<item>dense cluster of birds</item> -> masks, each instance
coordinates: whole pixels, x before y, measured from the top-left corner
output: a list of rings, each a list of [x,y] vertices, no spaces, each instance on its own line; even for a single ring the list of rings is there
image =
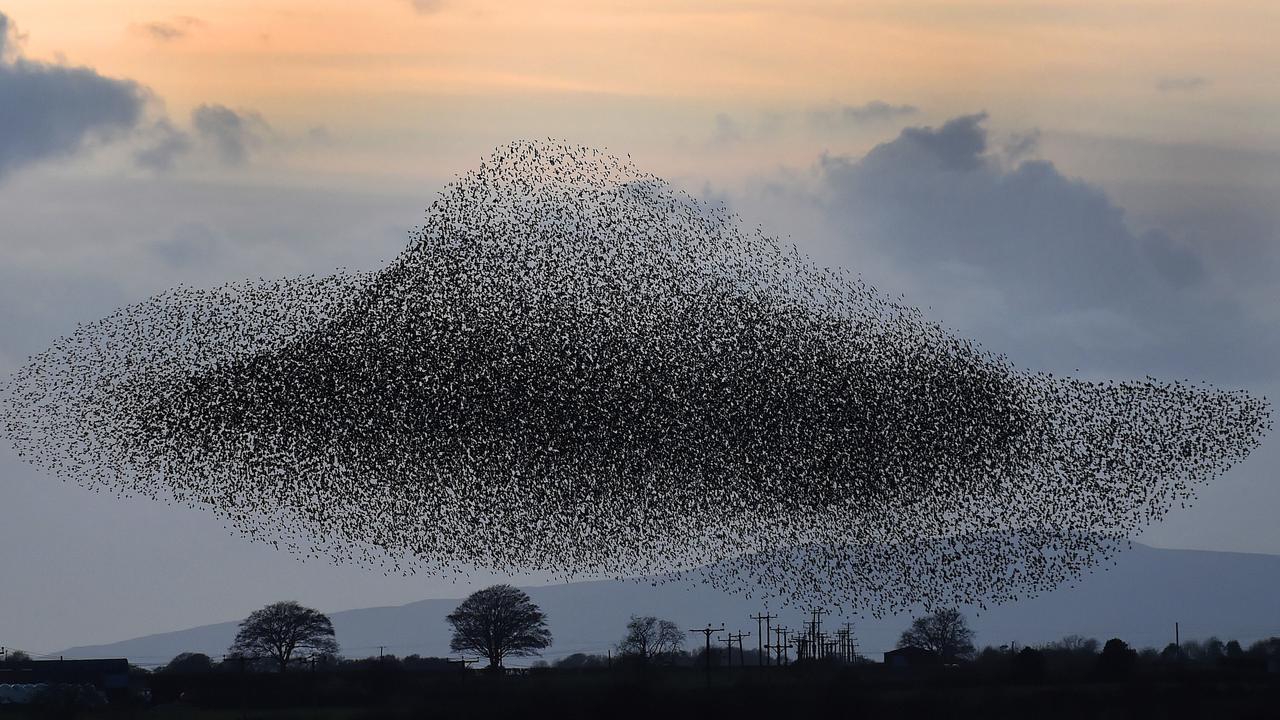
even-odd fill
[[[1250,394],[1176,382],[1094,382],[1025,371],[924,319],[919,311],[885,296],[847,271],[819,266],[715,204],[701,202],[606,152],[548,141],[506,145],[445,188],[401,255],[379,272],[239,283],[211,290],[180,287],[77,329],[9,378],[0,419],[15,448],[33,463],[93,488],[210,508],[243,533],[302,553],[401,571],[463,572],[478,566],[514,573],[689,578],[794,602],[850,606],[880,614],[916,604],[994,603],[1048,590],[1085,572],[1253,449],[1269,428],[1269,405]]]

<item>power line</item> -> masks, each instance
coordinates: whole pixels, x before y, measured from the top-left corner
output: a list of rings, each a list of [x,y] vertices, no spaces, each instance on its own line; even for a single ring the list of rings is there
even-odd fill
[[[765,613],[748,616],[752,619],[756,619],[758,624],[757,639],[758,637],[758,664],[762,665],[767,664],[767,653],[763,651],[768,649],[769,622],[778,616],[769,614],[767,609]],[[761,626],[762,621],[764,623],[763,632]]]
[[[724,631],[725,627],[723,622],[719,628],[713,628],[709,622],[705,628],[696,629],[692,629],[687,632],[692,633],[704,632],[705,640],[705,667],[707,675],[707,682],[709,683],[711,665],[710,662],[710,653],[711,649],[710,640],[713,633]]]

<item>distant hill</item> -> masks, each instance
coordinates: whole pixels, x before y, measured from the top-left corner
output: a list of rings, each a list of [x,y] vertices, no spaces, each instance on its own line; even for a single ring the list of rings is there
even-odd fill
[[[966,609],[981,645],[1042,643],[1073,633],[1101,639],[1120,637],[1133,645],[1161,647],[1172,641],[1174,621],[1181,622],[1182,639],[1216,636],[1247,641],[1280,633],[1280,556],[1238,553],[1159,549],[1140,545],[1118,557],[1114,567],[1099,571],[1053,593],[979,613]],[[762,610],[762,604],[704,586],[660,585],[631,581],[598,581],[525,588],[548,615],[556,643],[543,657],[552,660],[577,652],[605,652],[620,638],[629,614],[650,614],[675,620],[686,629],[724,622],[728,629],[754,633],[745,645],[754,645],[757,623],[747,617]],[[380,644],[388,654],[449,655],[448,630],[444,617],[458,604],[458,599],[431,599],[393,607],[378,607],[330,613],[344,655],[355,658],[378,654]],[[71,648],[60,653],[68,657],[127,657],[140,664],[161,663],[186,650],[217,656],[225,652],[234,637],[238,622],[226,622],[99,645]],[[827,627],[852,619],[862,652],[877,660],[910,621],[906,615],[886,619],[828,616]],[[783,623],[795,629],[806,619],[801,610],[774,608]]]

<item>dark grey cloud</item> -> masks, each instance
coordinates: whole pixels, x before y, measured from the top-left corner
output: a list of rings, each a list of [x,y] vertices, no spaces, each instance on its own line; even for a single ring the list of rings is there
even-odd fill
[[[198,137],[211,146],[219,159],[226,165],[235,166],[245,164],[253,152],[262,146],[270,133],[270,127],[260,115],[251,111],[236,111],[221,105],[206,105],[198,106],[192,113],[192,124]]]
[[[822,128],[834,128],[851,125],[861,125],[888,121],[918,114],[918,108],[908,104],[895,105],[879,100],[873,100],[860,105],[841,105],[835,104],[811,110],[809,114],[811,123]]]
[[[26,40],[26,34],[19,32],[12,22],[4,13],[0,11],[0,62],[11,60],[17,56],[20,44]]]
[[[1058,307],[1105,302],[1144,283],[1165,282],[1184,287],[1204,274],[1196,255],[1159,231],[1138,237],[1125,222],[1124,213],[1098,186],[1064,176],[1051,162],[1036,159],[1013,164],[989,152],[985,112],[951,119],[940,127],[906,127],[895,140],[877,146],[860,159],[825,157],[820,167],[835,210],[853,216],[890,254],[919,264],[958,263],[1003,273],[1007,283],[1026,283],[1027,295],[1036,295]]]
[[[194,156],[209,158],[228,167],[244,166],[257,152],[269,148],[296,149],[304,144],[321,145],[332,142],[331,133],[323,126],[314,126],[301,136],[293,137],[278,135],[260,114],[250,110],[234,110],[217,104],[199,106],[192,112],[190,128],[180,128],[163,116],[137,135],[138,148],[133,155],[136,166],[158,172],[172,171],[185,157]]]
[[[1156,269],[1159,274],[1177,288],[1193,287],[1203,281],[1208,274],[1205,265],[1191,247],[1172,238],[1166,231],[1159,229],[1145,231],[1139,238],[1140,254]]]
[[[1163,92],[1184,92],[1198,90],[1203,88],[1209,85],[1211,81],[1207,78],[1200,76],[1171,76],[1159,79],[1156,84],[1156,88]]]
[[[135,163],[140,167],[159,172],[167,172],[174,168],[178,159],[190,152],[193,147],[193,141],[189,133],[177,128],[168,119],[159,119],[144,134],[145,138],[143,146],[134,153]]]
[[[987,135],[982,123],[987,117],[986,112],[954,118],[937,129],[930,127],[909,127],[902,130],[898,139],[875,147],[861,162],[863,166],[878,172],[922,171],[968,171],[977,169],[983,164],[987,141]]]
[[[1002,350],[1023,343],[1037,359],[1055,362],[1065,358],[1100,369],[1126,371],[1144,369],[1225,378],[1255,377],[1272,372],[1266,359],[1280,348],[1280,334],[1249,312],[1242,295],[1214,280],[1210,255],[1217,249],[1174,227],[1133,228],[1119,205],[1098,186],[1067,176],[1046,160],[1018,160],[989,149],[984,113],[954,118],[939,127],[912,127],[859,158],[825,156],[816,167],[819,203],[836,236],[884,264],[904,284],[890,288],[941,311],[940,319],[986,338]]]
[[[133,129],[143,118],[147,94],[132,81],[107,78],[88,68],[46,64],[24,58],[10,40],[12,27],[7,17],[0,13],[0,179],[22,166],[40,161],[74,154],[92,139],[113,137]]]

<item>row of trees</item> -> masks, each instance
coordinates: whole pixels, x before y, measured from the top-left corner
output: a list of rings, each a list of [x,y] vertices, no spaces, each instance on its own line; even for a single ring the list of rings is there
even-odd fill
[[[1199,663],[1215,663],[1229,660],[1280,658],[1280,637],[1258,642],[1245,649],[1235,640],[1224,642],[1216,638],[1168,646],[1162,651],[1135,651],[1116,638],[1100,648],[1098,641],[1073,635],[1043,646],[1018,649],[1010,647],[976,649],[974,634],[963,614],[954,609],[945,609],[914,619],[898,640],[898,646],[925,649],[945,662],[978,661],[990,662],[1018,654],[1030,668],[1048,657],[1100,657],[1118,667],[1132,660]],[[507,658],[537,655],[553,642],[545,613],[522,591],[510,585],[497,585],[472,593],[446,618],[453,631],[450,644],[452,652],[478,654],[493,670],[501,669]],[[322,613],[293,602],[277,602],[252,613],[241,625],[223,664],[245,668],[251,661],[255,667],[265,663],[282,672],[302,660],[336,664],[338,649],[331,620]],[[636,664],[691,664],[694,656],[684,652],[685,633],[673,622],[652,616],[632,616],[617,647],[620,657]],[[166,670],[188,672],[214,668],[214,662],[205,655],[185,654],[174,659]],[[556,663],[564,667],[585,667],[606,663],[607,659],[578,654]],[[437,658],[415,658],[409,662],[424,667],[449,661]]]
[[[1270,658],[1280,656],[1280,638],[1274,637],[1254,642],[1247,650],[1236,640],[1223,641],[1215,636],[1202,641],[1191,640],[1180,644],[1170,643],[1160,651],[1153,648],[1133,650],[1120,639],[1114,638],[1102,646],[1098,640],[1077,635],[1068,635],[1059,641],[1038,646],[1027,646],[1020,650],[1056,654],[1071,654],[1091,656],[1107,653],[1109,647],[1113,653],[1132,651],[1134,657],[1147,661],[1178,662],[1212,664],[1233,660]],[[947,609],[913,620],[911,627],[900,636],[897,647],[916,647],[930,650],[945,659],[964,660],[1001,655],[1019,651],[1018,647],[1004,646],[997,648],[989,646],[978,652],[974,644],[974,635],[962,613],[954,609]]]
[[[488,660],[489,668],[500,669],[507,657],[534,655],[551,644],[552,636],[548,628],[545,615],[524,592],[510,585],[497,585],[472,593],[446,618],[452,629],[451,650],[461,653],[476,653]],[[333,662],[339,652],[331,620],[325,614],[292,601],[274,603],[254,612],[241,624],[225,661],[244,667],[249,663],[269,662],[282,673],[297,661]],[[178,668],[207,664],[212,668],[212,661],[207,655],[174,658]]]
[[[453,652],[478,654],[487,660],[490,668],[499,670],[506,658],[533,655],[550,646],[552,639],[545,613],[522,591],[510,585],[497,585],[470,594],[446,619],[453,631],[450,646]],[[269,660],[283,673],[297,658],[335,658],[338,650],[332,623],[325,614],[292,601],[273,603],[253,613],[240,626],[227,656],[233,660]],[[684,634],[672,621],[633,616],[627,626],[627,633],[618,648],[622,654],[635,657],[642,663],[662,658],[682,649]],[[175,670],[203,666],[212,667],[212,660],[205,655],[189,655],[176,658],[169,666]]]

